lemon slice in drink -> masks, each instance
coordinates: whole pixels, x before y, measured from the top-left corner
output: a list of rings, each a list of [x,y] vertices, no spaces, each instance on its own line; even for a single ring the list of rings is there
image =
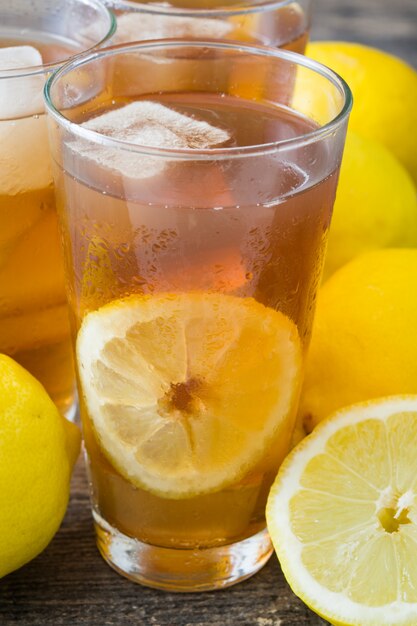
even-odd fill
[[[301,350],[296,326],[284,315],[260,304],[251,298],[240,298],[218,294],[190,293],[179,295],[134,296],[113,302],[85,316],[77,341],[77,359],[85,404],[102,449],[119,472],[135,485],[167,498],[185,498],[217,490],[236,481],[257,464],[276,435],[284,433],[295,404],[300,378]]]
[[[416,626],[417,619],[417,396],[401,397],[397,396],[344,409],[319,425],[285,460],[271,491],[267,507],[268,527],[284,573],[294,592],[315,611],[333,624],[357,626]]]

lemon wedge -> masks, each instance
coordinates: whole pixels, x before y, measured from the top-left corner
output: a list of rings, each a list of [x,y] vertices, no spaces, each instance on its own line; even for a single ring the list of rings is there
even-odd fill
[[[285,460],[270,493],[267,508],[268,527],[284,573],[294,592],[315,611],[333,624],[356,626],[416,626],[417,617],[417,396],[393,397],[358,405],[342,410],[318,426]]]
[[[185,498],[218,490],[237,481],[257,464],[275,437],[292,427],[290,416],[294,410],[300,381],[301,359],[300,342],[295,324],[284,315],[249,298],[242,298],[212,293],[190,293],[174,295],[135,296],[115,301],[84,317],[77,339],[77,358],[85,406],[102,449],[116,469],[134,485],[166,498]]]

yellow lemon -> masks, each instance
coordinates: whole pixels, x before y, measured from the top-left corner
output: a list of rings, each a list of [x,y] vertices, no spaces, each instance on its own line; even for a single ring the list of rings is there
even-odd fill
[[[318,426],[316,430],[296,447],[283,463],[270,493],[266,511],[269,531],[284,573],[293,591],[317,613],[334,625],[357,626],[416,626],[417,616],[417,396],[396,396],[344,409]]]
[[[299,416],[308,431],[324,418],[334,411],[350,404],[393,394],[417,394],[417,249],[392,250],[388,249],[368,253],[356,258],[333,275],[324,285],[319,294],[317,307],[300,406]]]
[[[333,272],[359,254],[375,249],[391,247],[417,247],[417,193],[411,177],[401,164],[383,145],[348,131],[328,243],[328,248],[323,278],[330,276]]]
[[[12,572],[38,555],[48,544],[56,532],[63,518],[68,502],[71,471],[79,451],[80,441],[79,429],[62,417],[40,383],[18,364],[5,355],[0,355],[0,577]]]
[[[213,293],[186,293],[174,295],[135,296],[115,301],[86,315],[77,338],[77,353],[83,400],[102,449],[112,463],[124,477],[139,487],[168,498],[184,498],[215,491],[238,480],[262,460],[274,441],[289,443],[293,424],[293,414],[299,388],[301,364],[301,348],[296,325],[284,315],[249,298],[241,298]]]
[[[417,181],[417,153],[415,143],[415,130],[417,126],[417,71],[400,59],[379,50],[354,43],[336,42],[329,41],[325,42],[313,42],[307,48],[306,55],[326,65],[341,75],[349,85],[353,93],[354,105],[350,119],[350,128],[359,134],[378,141],[390,149],[409,171],[415,181]]]

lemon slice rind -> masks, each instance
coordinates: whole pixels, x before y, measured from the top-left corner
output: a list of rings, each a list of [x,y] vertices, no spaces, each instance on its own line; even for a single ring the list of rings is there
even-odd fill
[[[331,437],[347,427],[360,425],[369,420],[377,420],[386,424],[390,418],[404,414],[413,414],[417,429],[417,396],[395,396],[352,406],[337,412],[330,418],[320,423],[312,433],[297,446],[284,461],[269,496],[266,513],[269,531],[284,574],[294,593],[317,614],[337,626],[414,626],[417,622],[417,601],[396,600],[371,606],[355,601],[348,597],[347,593],[335,592],[324,586],[313,576],[303,561],[303,551],[307,545],[294,533],[294,499],[300,491],[309,490],[305,486],[306,468],[320,455],[326,453],[326,445]],[[352,533],[362,534],[372,540],[381,529],[376,520],[373,518],[352,527]],[[342,542],[349,534],[335,527],[334,540],[338,550],[343,550]],[[379,498],[374,503],[372,498],[364,498],[363,505],[375,504],[374,515],[384,496],[384,490],[379,489]],[[311,525],[312,533],[319,532],[313,525],[319,522],[309,517],[309,512],[305,510],[301,512]],[[354,503],[356,499],[351,496],[345,498],[342,491],[333,497]],[[416,511],[413,503],[412,523],[416,522]],[[341,571],[330,571],[330,574],[337,578]],[[364,585],[372,584],[372,580],[361,581]],[[345,567],[349,568],[349,558],[346,558]],[[401,594],[401,581],[398,581],[398,589]],[[372,455],[368,462],[372,465]],[[417,478],[413,487],[417,488]],[[327,563],[323,567],[331,566]],[[317,492],[320,496],[320,487]]]
[[[188,293],[176,295],[134,296],[108,304],[85,317],[77,338],[77,358],[84,401],[102,450],[119,472],[135,485],[163,497],[186,498],[215,491],[237,481],[259,462],[276,434],[285,426],[290,429],[290,412],[294,410],[301,369],[301,349],[296,326],[284,315],[260,304],[250,297],[245,299],[219,294]],[[185,420],[179,412],[164,408],[164,400],[176,385],[183,385],[189,377],[204,381],[201,398]]]

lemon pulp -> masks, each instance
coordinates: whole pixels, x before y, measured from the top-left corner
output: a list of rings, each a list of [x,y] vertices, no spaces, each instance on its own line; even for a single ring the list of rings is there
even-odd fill
[[[284,572],[293,590],[313,609],[332,623],[367,626],[414,626],[417,619],[417,395],[376,401],[342,410],[331,419],[324,422],[290,454],[282,466],[270,495],[267,508],[268,527]]]
[[[290,417],[293,413],[299,385],[301,364],[301,348],[296,326],[284,315],[249,298],[241,298],[211,293],[189,293],[172,295],[134,296],[113,302],[85,317],[77,338],[77,358],[85,405],[101,447],[116,469],[133,484],[164,497],[182,498],[215,491],[238,480],[259,462],[275,436],[292,426]]]

